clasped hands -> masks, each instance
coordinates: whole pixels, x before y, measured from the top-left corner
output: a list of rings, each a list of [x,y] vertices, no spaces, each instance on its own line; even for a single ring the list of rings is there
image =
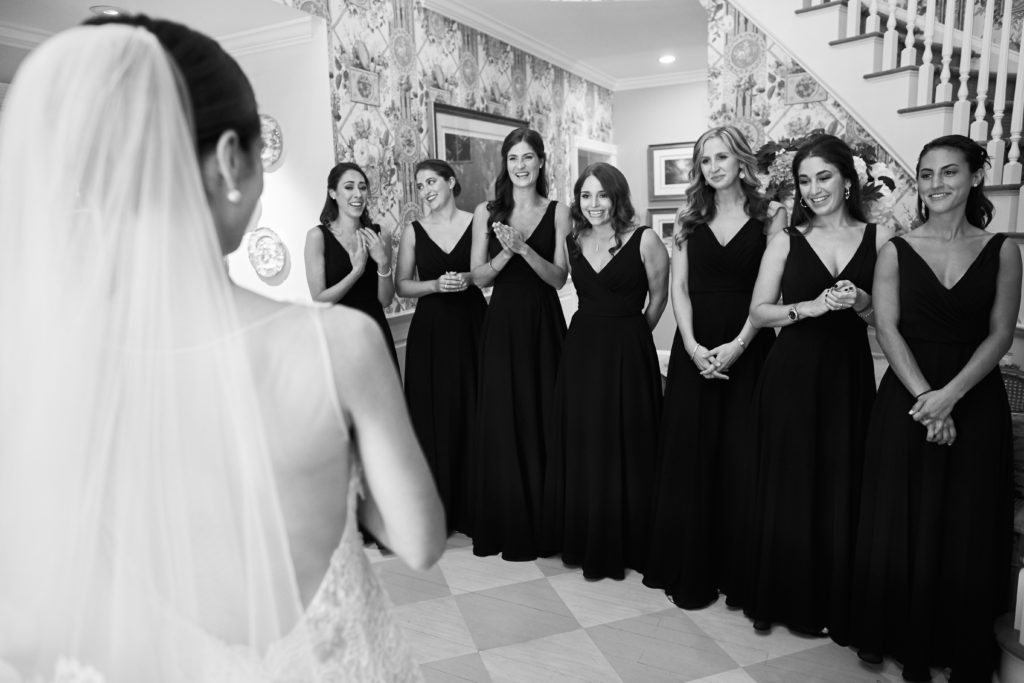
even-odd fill
[[[524,255],[529,248],[519,231],[512,227],[499,222],[492,223],[494,233],[501,244],[503,248],[515,254]]]
[[[452,271],[448,271],[440,276],[436,281],[436,291],[443,293],[463,292],[468,287],[468,283],[463,274]]]
[[[951,414],[956,401],[950,392],[945,389],[927,391],[918,396],[909,412],[910,417],[927,429],[926,441],[941,445],[952,445],[956,437],[956,431]]]
[[[827,311],[832,311],[843,310],[849,308],[861,309],[865,306],[858,306],[858,300],[863,296],[868,296],[860,290],[850,280],[839,280],[831,287],[826,289],[817,297],[817,301],[823,303]]]
[[[732,340],[710,349],[698,344],[692,356],[692,360],[698,369],[701,376],[707,379],[718,379],[729,380],[727,373],[731,366],[742,353],[744,349],[737,339]]]
[[[379,234],[367,227],[361,227],[356,232],[356,239],[354,248],[348,251],[349,258],[354,270],[360,272],[364,270],[368,256],[380,267],[390,266],[390,252],[388,242]]]

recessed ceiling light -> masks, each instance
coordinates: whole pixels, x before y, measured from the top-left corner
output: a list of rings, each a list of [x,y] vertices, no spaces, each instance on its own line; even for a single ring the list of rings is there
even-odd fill
[[[659,62],[663,64],[670,64],[676,61],[676,57],[670,54],[666,54],[659,58]]]
[[[119,16],[128,14],[127,10],[111,5],[95,5],[89,7],[89,10],[96,15],[107,16]]]

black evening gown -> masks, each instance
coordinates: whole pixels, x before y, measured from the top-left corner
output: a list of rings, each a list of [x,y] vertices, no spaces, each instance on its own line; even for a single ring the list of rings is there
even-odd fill
[[[908,666],[951,665],[955,680],[990,681],[994,664],[993,619],[1005,610],[1012,537],[1012,434],[1008,401],[998,368],[994,368],[956,403],[952,415],[958,436],[950,447],[926,443],[926,429],[907,415],[915,400],[890,368],[881,381],[868,432],[853,591],[853,642],[876,652],[893,655]],[[941,388],[961,370],[989,332],[989,317],[995,296],[1002,234],[991,237],[965,274],[950,290],[944,287],[927,264],[904,239],[894,238],[899,264],[899,330],[931,388]]]
[[[875,391],[873,365],[865,322],[850,308],[783,326],[767,358],[755,393],[754,424],[757,475],[750,596],[744,595],[744,608],[753,619],[783,623],[799,632],[816,633],[827,628],[836,641],[844,644],[849,623],[850,582],[866,431]],[[804,237],[796,229],[787,229],[790,246],[781,284],[783,302],[811,301],[839,279],[847,279],[866,292],[871,290],[876,254],[874,224],[868,224],[858,249],[836,278],[832,276]]]
[[[652,511],[652,491],[661,400],[660,370],[652,334],[643,312],[649,283],[639,247],[645,226],[635,229],[601,272],[597,272],[570,240],[569,259],[579,304],[566,336],[556,383],[554,416],[545,489],[545,554],[561,551],[564,564],[582,567],[584,577],[623,579],[626,569],[642,570],[647,551]]]
[[[462,292],[428,294],[419,299],[409,329],[406,349],[405,392],[412,423],[432,472],[446,513],[448,531],[469,532],[469,495],[467,469],[473,447],[472,438],[476,404],[478,352],[486,302],[479,288],[471,285]],[[430,237],[419,222],[414,221],[416,269],[420,280],[435,280],[448,271],[465,273],[470,270],[471,224],[450,253],[442,250]]]
[[[481,337],[475,462],[472,466],[474,497],[472,516],[473,552],[481,556],[499,554],[506,560],[532,560],[540,555],[543,481],[547,459],[545,432],[553,416],[555,379],[566,326],[556,290],[542,280],[518,254],[508,262],[495,279]],[[555,201],[550,202],[540,222],[526,241],[543,258],[552,260],[555,248]],[[491,238],[488,247],[492,257],[502,249],[497,239]]]
[[[775,338],[774,331],[768,329],[757,332],[728,372],[729,380],[704,380],[691,359],[677,330],[673,343],[666,385],[660,442],[657,500],[645,585],[664,589],[677,606],[689,609],[707,606],[723,592],[729,605],[742,605],[744,566],[749,557],[755,477],[750,426],[752,399],[759,374]],[[761,258],[766,246],[763,222],[751,218],[723,247],[707,225],[698,225],[688,239],[688,284],[696,340],[709,349],[735,339],[745,324]]]
[[[376,321],[383,332],[388,350],[397,368],[398,360],[392,333],[385,314],[377,296],[378,286],[378,278],[375,261],[368,258],[364,272],[351,288],[337,303],[365,312]],[[324,240],[325,286],[329,288],[339,282],[352,271],[352,265],[347,251],[335,237],[328,227],[320,225]],[[381,229],[377,224],[373,224],[372,229],[379,234]]]

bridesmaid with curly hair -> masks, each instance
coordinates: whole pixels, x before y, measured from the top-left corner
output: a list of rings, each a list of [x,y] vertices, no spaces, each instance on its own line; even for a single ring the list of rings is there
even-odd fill
[[[748,317],[749,304],[759,265],[769,237],[785,227],[786,212],[760,195],[753,152],[741,132],[733,126],[711,128],[699,137],[693,151],[693,172],[687,193],[689,209],[680,217],[673,241],[671,294],[677,328],[672,348],[664,401],[657,499],[645,585],[662,588],[678,606],[689,609],[705,607],[724,592],[730,605],[740,603],[741,571],[750,537],[749,505],[753,495],[755,467],[745,438],[750,417],[750,398],[775,335],[770,330],[756,331]]]
[[[547,549],[561,549],[564,564],[582,567],[586,579],[624,578],[626,568],[641,570],[647,553],[661,396],[660,370],[651,331],[660,318],[667,301],[668,255],[659,237],[646,226],[636,226],[628,183],[617,168],[601,161],[587,167],[574,185],[573,233],[565,239],[579,306],[567,333],[555,389],[555,412],[552,424],[545,498]]]

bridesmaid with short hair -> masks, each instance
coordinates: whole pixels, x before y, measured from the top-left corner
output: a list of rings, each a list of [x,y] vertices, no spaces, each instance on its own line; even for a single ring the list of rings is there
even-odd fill
[[[470,532],[468,467],[474,447],[472,441],[476,403],[478,350],[486,303],[480,289],[471,282],[470,255],[473,216],[455,204],[462,189],[453,168],[444,160],[428,159],[418,163],[413,176],[426,216],[404,230],[399,247],[396,286],[399,296],[419,299],[408,332],[405,361],[405,392],[412,423],[432,471],[446,512],[448,532]]]

